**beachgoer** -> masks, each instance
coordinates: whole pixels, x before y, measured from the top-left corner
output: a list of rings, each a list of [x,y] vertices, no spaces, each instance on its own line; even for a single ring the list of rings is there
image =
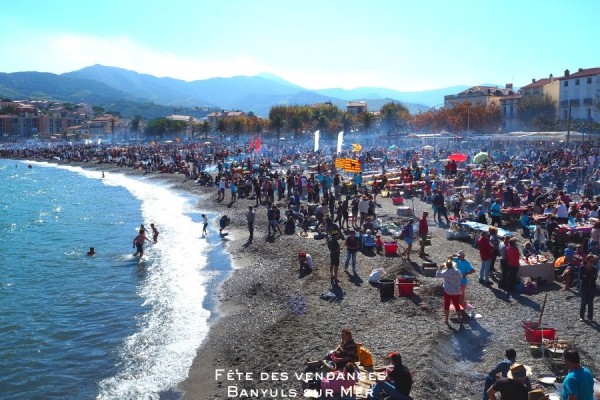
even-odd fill
[[[349,265],[351,259],[352,261],[352,270],[354,275],[356,275],[356,255],[358,250],[360,246],[360,233],[358,229],[359,228],[355,228],[354,234],[350,234],[346,239],[345,243],[346,247],[346,256],[344,268],[344,272],[348,272]]]
[[[479,283],[487,286],[491,286],[493,285],[490,279],[490,271],[493,254],[494,249],[489,239],[489,233],[484,231],[483,231],[480,238],[477,242],[481,260],[481,266],[480,270]]]
[[[489,211],[491,219],[491,225],[497,225],[499,229],[500,228],[502,227],[501,215],[501,199],[497,198],[493,204],[490,207]]]
[[[313,268],[313,261],[312,256],[304,251],[300,251],[298,254],[299,266],[300,271],[302,272],[306,271],[307,272],[311,272]]]
[[[517,245],[517,241],[514,237],[509,240],[509,244],[506,248],[507,272],[507,278],[506,285],[505,289],[509,292],[514,291],[517,279],[520,263],[520,259],[521,255]]]
[[[562,393],[562,400],[593,400],[594,396],[594,379],[592,374],[588,368],[582,367],[579,352],[575,349],[571,348],[564,351],[563,356],[565,366],[569,372],[568,373],[563,382]]]
[[[466,287],[468,283],[467,276],[476,272],[472,266],[465,258],[465,254],[463,250],[460,250],[456,255],[452,255],[447,259],[454,262],[458,271],[462,274],[461,285],[461,290],[460,303],[464,309],[466,306]]]
[[[340,366],[350,362],[358,362],[358,347],[352,336],[352,331],[348,328],[343,328],[341,331],[341,338],[340,342],[336,348],[328,353],[324,360],[330,360],[336,363],[336,366]],[[321,362],[321,360],[317,361],[306,360],[306,365],[311,368],[317,367]]]
[[[340,246],[338,240],[338,231],[333,229],[330,233],[330,237],[328,241],[328,248],[330,252],[330,276],[332,284],[338,284],[338,272],[340,261]]]
[[[208,219],[206,215],[207,214],[202,214],[202,218],[203,226],[202,236],[205,236],[207,233]]]
[[[95,249],[94,247],[90,247],[88,253],[87,251],[87,256],[94,256],[96,254]]]
[[[256,213],[255,212],[253,208],[253,206],[248,206],[248,211],[246,215],[247,219],[247,224],[249,232],[249,237],[248,241],[251,242],[253,241],[254,226],[255,218]]]
[[[424,258],[428,256],[425,251],[425,245],[427,240],[428,232],[428,225],[427,220],[428,212],[424,211],[420,220],[419,219],[418,235],[420,239],[420,252],[419,257]]]
[[[412,217],[408,222],[402,230],[406,229],[403,240],[406,242],[407,248],[403,251],[401,255],[405,257],[408,262],[411,262],[410,257],[412,250],[413,239],[414,233],[414,228],[413,226],[414,220]]]
[[[580,316],[580,321],[585,322],[585,313],[587,307],[587,318],[589,322],[593,322],[593,312],[594,300],[596,292],[596,282],[598,275],[597,257],[590,252],[586,257],[585,261],[579,270],[580,292],[581,301],[579,314]]]
[[[133,240],[133,245],[132,247],[136,248],[136,253],[134,253],[134,257],[137,256],[142,257],[143,255],[143,246],[145,241],[151,242],[150,241],[145,235],[145,231],[144,229],[140,229],[138,234]]]
[[[531,368],[519,363],[513,363],[507,373],[507,377],[498,379],[487,391],[488,398],[491,400],[497,400],[496,393],[500,393],[502,399],[521,400],[528,400],[528,393],[531,388],[531,385],[528,376],[531,375]]]
[[[395,400],[406,400],[410,399],[410,393],[413,383],[412,375],[409,369],[403,365],[400,353],[396,352],[391,352],[387,357],[393,363],[393,368],[386,376],[385,380],[378,380],[371,392],[367,397],[369,399],[380,399],[382,394],[384,394]]]
[[[444,303],[444,307],[445,323],[448,324],[449,316],[450,303],[453,303],[459,324],[463,323],[462,322],[460,306],[460,296],[462,291],[461,286],[461,281],[463,276],[459,270],[455,269],[452,261],[448,260],[444,265],[440,265],[440,267],[436,273],[436,277],[440,277],[444,279],[443,287],[444,291],[443,295]]]
[[[219,222],[220,230],[219,228],[219,232],[222,236],[223,234],[223,229],[224,229],[229,225],[230,221],[229,217],[227,215],[223,215],[220,219]]]
[[[153,223],[150,224],[152,231],[152,237],[153,243],[157,243],[157,239],[159,235],[159,232]]]
[[[495,381],[501,377],[506,378],[511,366],[516,362],[516,351],[512,348],[510,348],[505,351],[505,359],[501,361],[498,365],[489,372],[486,378],[484,386],[483,396],[482,400],[488,400],[487,390],[492,386]]]

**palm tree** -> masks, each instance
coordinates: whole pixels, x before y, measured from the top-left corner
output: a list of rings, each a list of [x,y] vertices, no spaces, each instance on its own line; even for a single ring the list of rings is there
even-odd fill
[[[386,131],[389,136],[393,133],[396,133],[406,127],[409,115],[408,109],[404,105],[397,103],[391,102],[384,105],[381,110],[381,123],[383,127]]]
[[[207,139],[208,135],[208,134],[211,130],[211,125],[208,121],[204,121],[200,124],[199,129],[199,130],[203,135],[204,133],[204,138]]]
[[[270,128],[276,133],[277,137],[279,137],[284,126],[284,118],[280,115],[278,114],[273,116],[270,120]]]
[[[355,120],[353,115],[347,112],[343,112],[341,115],[340,120],[341,127],[342,129],[346,134],[350,132],[355,126]]]

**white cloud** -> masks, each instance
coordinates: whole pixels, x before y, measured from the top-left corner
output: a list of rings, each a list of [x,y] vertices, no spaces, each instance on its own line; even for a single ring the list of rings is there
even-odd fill
[[[13,47],[8,54],[18,54],[13,61],[5,66],[8,72],[31,70],[56,73],[68,72],[96,64],[118,67],[161,77],[170,77],[187,80],[205,79],[215,77],[228,77],[236,75],[254,75],[269,69],[247,54],[236,55],[232,58],[215,60],[207,59],[199,60],[169,51],[157,50],[135,42],[126,37],[100,37],[69,34],[58,35],[39,35],[35,40],[35,47],[31,47],[32,43],[20,43],[18,47]],[[35,48],[36,52],[29,52],[30,48]]]

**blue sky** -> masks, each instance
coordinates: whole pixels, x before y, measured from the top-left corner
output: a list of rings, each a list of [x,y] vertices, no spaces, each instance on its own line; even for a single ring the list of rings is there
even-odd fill
[[[0,72],[33,71],[63,73],[96,64],[120,67],[154,75],[189,80],[257,74],[267,72],[309,89],[340,87],[347,89],[366,86],[377,86],[404,91],[417,91],[451,86],[490,83],[501,85],[511,82],[519,87],[549,75],[562,76],[564,69],[600,67],[600,44],[599,0],[414,0],[374,0],[370,1],[342,0],[119,0],[88,1],[74,0],[1,0],[3,37],[0,41]]]

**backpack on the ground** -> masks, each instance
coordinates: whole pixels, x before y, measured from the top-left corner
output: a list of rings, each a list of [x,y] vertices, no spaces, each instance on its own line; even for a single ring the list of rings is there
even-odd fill
[[[361,366],[365,368],[369,368],[373,367],[374,364],[373,359],[371,352],[360,343],[357,344],[358,361],[359,361]]]

